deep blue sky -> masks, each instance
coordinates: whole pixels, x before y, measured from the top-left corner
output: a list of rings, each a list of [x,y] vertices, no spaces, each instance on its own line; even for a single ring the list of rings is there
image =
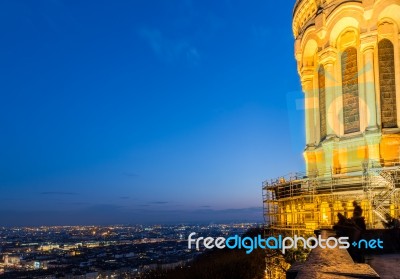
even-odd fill
[[[52,0],[44,1],[10,1],[0,2],[0,177],[0,225],[162,222],[244,220],[261,220],[261,183],[264,179],[303,169],[302,150],[304,146],[303,115],[299,80],[294,59],[291,20],[293,1],[209,1],[205,0],[81,1]]]

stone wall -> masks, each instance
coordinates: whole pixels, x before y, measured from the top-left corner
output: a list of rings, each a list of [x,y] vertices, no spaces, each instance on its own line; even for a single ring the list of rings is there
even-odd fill
[[[333,279],[340,278],[344,279],[359,278],[380,278],[378,274],[367,264],[359,263],[355,263],[346,249],[339,249],[338,247],[331,249],[324,249],[317,247],[311,251],[311,252],[305,263],[297,263],[293,264],[286,274],[286,279]],[[327,231],[322,231],[322,240],[335,235],[331,232]]]
[[[393,45],[388,39],[384,39],[379,42],[378,46],[379,76],[380,91],[381,107],[381,114],[382,128],[392,128],[397,127],[397,120],[396,97],[395,78],[394,55]]]

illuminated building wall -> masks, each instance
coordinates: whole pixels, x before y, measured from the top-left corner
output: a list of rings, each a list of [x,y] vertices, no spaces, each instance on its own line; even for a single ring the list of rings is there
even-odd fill
[[[317,171],[321,174],[344,173],[362,168],[363,163],[382,163],[388,165],[399,160],[400,150],[400,112],[397,108],[400,104],[400,56],[399,52],[400,0],[390,0],[338,1],[332,0],[298,0],[295,6],[293,17],[293,31],[295,38],[295,55],[302,86],[306,100],[306,147],[304,153],[307,172]]]
[[[337,220],[337,214],[341,213],[348,218],[352,217],[354,199],[360,204],[368,228],[381,227],[387,213],[396,218],[400,216],[400,108],[400,43],[400,0],[298,0],[295,5],[293,15],[293,31],[295,39],[295,57],[297,61],[297,67],[305,97],[305,118],[306,144],[304,155],[306,166],[306,174],[297,173],[264,182],[263,186],[265,219],[269,229],[289,230],[293,232],[310,232],[318,228],[331,228]]]

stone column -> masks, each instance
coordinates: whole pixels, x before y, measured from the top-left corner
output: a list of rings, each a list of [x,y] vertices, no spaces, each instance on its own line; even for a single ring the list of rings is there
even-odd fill
[[[366,142],[368,149],[368,155],[369,167],[377,166],[379,165],[380,157],[379,147],[381,136],[380,132],[378,131],[377,118],[377,107],[376,100],[374,56],[374,51],[376,43],[376,37],[374,36],[361,37],[361,49],[364,59],[364,86],[366,109],[366,115],[363,116],[366,121],[366,132],[365,136]]]
[[[328,47],[320,52],[319,56],[320,62],[324,67],[325,71],[325,83],[326,101],[326,105],[327,135],[327,139],[337,136],[340,133],[337,131],[338,123],[338,118],[336,114],[336,97],[335,93],[336,83],[336,78],[334,66],[337,57],[337,53],[336,49],[332,47]]]
[[[313,70],[308,68],[302,70],[301,75],[302,88],[305,95],[305,115],[306,137],[306,147],[314,147],[316,142],[315,131],[314,103],[314,99],[313,76]]]
[[[365,66],[364,64],[365,88],[365,93],[366,97],[365,99],[367,107],[367,116],[366,114],[367,122],[367,126],[366,130],[371,131],[377,130],[377,120],[376,97],[374,76],[374,46],[372,44],[366,45],[363,50],[364,60]]]
[[[337,50],[331,47],[327,47],[319,53],[320,63],[324,66],[325,72],[325,82],[326,104],[326,120],[327,134],[326,141],[322,145],[324,152],[324,158],[325,162],[324,167],[324,175],[329,177],[332,173],[333,161],[334,139],[338,137],[339,133],[338,129],[339,125],[339,120],[337,116],[337,112],[336,105],[337,101],[336,94],[336,78],[334,66],[336,60],[337,54]]]
[[[337,121],[335,103],[336,105],[335,91],[334,68],[334,59],[330,59],[325,61],[325,70],[327,74],[325,83],[326,87],[326,107],[327,117],[326,115],[327,123],[327,138],[331,138],[336,136],[335,126]]]

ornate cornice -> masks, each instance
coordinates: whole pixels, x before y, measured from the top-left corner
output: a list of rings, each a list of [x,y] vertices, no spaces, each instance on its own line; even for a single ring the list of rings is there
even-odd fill
[[[299,33],[299,32],[308,21],[313,17],[314,17],[317,11],[317,7],[319,6],[321,0],[297,0],[293,11],[293,32],[295,37],[297,37]]]
[[[342,4],[345,3],[357,2],[358,3],[362,2],[362,0],[297,0],[294,6],[293,13],[293,17],[292,26],[295,39],[303,32],[306,26],[313,24],[314,19],[326,9],[329,10]]]

